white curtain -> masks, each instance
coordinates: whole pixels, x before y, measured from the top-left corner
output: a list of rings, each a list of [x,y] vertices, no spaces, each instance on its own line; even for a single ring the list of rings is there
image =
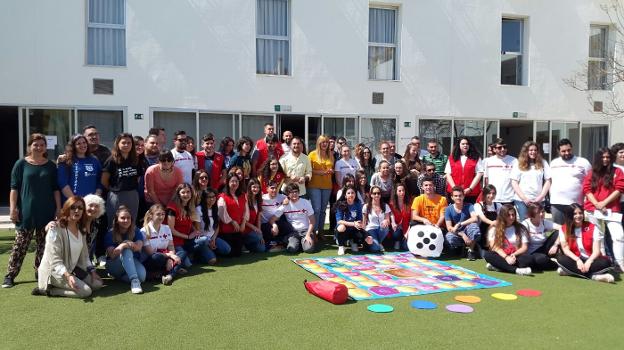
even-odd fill
[[[391,80],[396,79],[396,47],[389,47],[388,44],[396,46],[396,10],[392,9],[369,8],[369,44],[368,57],[369,79],[378,79]],[[386,44],[381,46],[374,44]]]
[[[89,19],[87,45],[87,64],[98,65],[126,66],[125,23],[125,0],[89,0]]]
[[[266,74],[286,75],[290,74],[289,63],[289,27],[288,20],[289,14],[288,7],[289,5],[288,0],[257,0],[257,34],[256,59],[257,73]]]

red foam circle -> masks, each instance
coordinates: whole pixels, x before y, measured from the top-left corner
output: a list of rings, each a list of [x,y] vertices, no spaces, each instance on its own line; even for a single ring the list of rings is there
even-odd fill
[[[521,289],[523,290],[518,290],[516,293],[517,295],[525,297],[538,297],[542,295],[542,292],[538,290],[528,289]]]

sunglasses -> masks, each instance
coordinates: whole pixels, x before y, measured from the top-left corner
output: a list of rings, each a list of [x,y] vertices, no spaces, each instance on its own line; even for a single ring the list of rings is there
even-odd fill
[[[379,192],[372,192],[371,195],[381,195],[381,193]]]
[[[71,205],[70,208],[70,210],[84,210],[84,207],[80,205]]]
[[[200,176],[199,179],[202,180],[206,180],[209,178],[206,176]]]
[[[494,147],[497,149],[507,149],[507,145],[501,145],[499,146]]]

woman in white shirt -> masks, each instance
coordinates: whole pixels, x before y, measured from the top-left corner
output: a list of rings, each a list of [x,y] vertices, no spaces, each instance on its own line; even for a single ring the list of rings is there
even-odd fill
[[[533,255],[535,269],[540,270],[554,270],[558,266],[550,259],[557,254],[559,247],[559,236],[557,233],[561,226],[549,220],[544,218],[544,211],[543,206],[539,203],[531,203],[528,207],[528,218],[521,222],[527,228],[529,235],[529,242],[527,254]]]
[[[181,260],[187,256],[184,250],[180,250],[176,253],[173,242],[173,236],[171,230],[168,225],[163,224],[166,215],[164,207],[159,204],[153,204],[146,213],[144,219],[144,227],[140,230],[144,237],[143,251],[144,255],[143,264],[149,275],[160,275],[163,285],[171,285],[176,274],[186,272],[181,269]]]
[[[381,199],[382,192],[380,187],[376,186],[371,186],[371,197],[363,207],[362,209],[363,215],[363,225],[367,234],[365,241],[371,252],[383,252],[384,250],[382,243],[387,235],[390,227],[390,219],[391,211],[389,206],[384,202]]]
[[[519,221],[523,221],[527,216],[527,206],[531,203],[539,203],[543,202],[550,188],[551,180],[550,168],[547,162],[543,159],[536,142],[532,141],[526,141],[522,147],[518,159],[514,161],[510,177],[512,186],[514,191],[514,203],[518,211],[518,217]]]

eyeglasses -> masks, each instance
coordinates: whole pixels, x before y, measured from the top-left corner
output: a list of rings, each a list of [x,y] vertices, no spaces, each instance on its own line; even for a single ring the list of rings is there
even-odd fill
[[[199,179],[202,180],[206,180],[209,178],[206,176],[200,176]]]
[[[371,195],[381,195],[381,192],[372,192]]]
[[[70,210],[84,210],[84,207],[81,205],[71,205],[70,208]]]

